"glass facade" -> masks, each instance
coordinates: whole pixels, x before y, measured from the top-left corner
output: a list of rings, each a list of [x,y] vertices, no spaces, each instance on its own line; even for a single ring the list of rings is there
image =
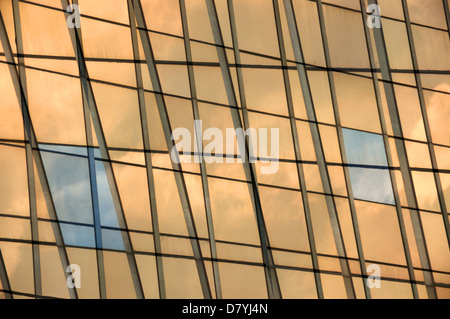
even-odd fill
[[[450,299],[450,0],[4,0],[0,2],[0,298],[183,298],[360,299],[393,298]],[[201,133],[215,130],[240,129],[279,129],[277,169],[272,175],[262,173],[274,154],[259,155],[251,162],[250,137],[232,147],[216,135],[213,147]],[[177,127],[189,131],[193,149],[179,149],[178,162],[172,155],[176,141],[172,134]]]

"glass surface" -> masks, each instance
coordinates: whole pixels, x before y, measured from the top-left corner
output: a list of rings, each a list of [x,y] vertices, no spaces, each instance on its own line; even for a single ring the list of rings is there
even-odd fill
[[[394,198],[387,163],[382,137],[379,135],[352,130],[344,129],[343,132],[347,157],[354,196],[355,198],[390,204],[394,204]]]
[[[356,210],[358,219],[362,243],[366,260],[394,263],[404,265],[406,262],[401,238],[400,229],[396,213],[395,208],[390,206],[359,201],[355,201]]]
[[[0,9],[8,37],[0,40],[0,251],[5,261],[6,275],[1,274],[0,283],[10,282],[13,299],[70,298],[64,263],[80,265],[82,286],[76,290],[78,298],[134,298],[142,291],[145,298],[207,298],[202,282],[210,287],[212,298],[269,298],[269,291],[281,291],[281,298],[349,298],[345,284],[353,284],[356,299],[367,298],[361,264],[381,266],[381,289],[370,288],[371,298],[450,298],[448,211],[450,204],[450,41],[444,0],[380,0],[382,30],[369,29],[361,10],[367,11],[367,1],[349,0],[206,0],[74,1],[81,7],[81,30],[71,29],[60,0],[2,1]],[[235,137],[226,141],[226,131],[241,126],[255,129],[261,143],[264,129],[268,129],[267,153],[259,142],[256,163],[238,163],[242,155]],[[172,133],[178,127],[191,134],[184,138],[194,151],[194,119],[202,121],[202,132],[218,129],[210,136],[203,136],[204,152],[210,153],[201,166]],[[184,152],[181,165],[173,165],[170,147],[175,142]],[[274,174],[264,174],[268,158],[277,161]],[[216,163],[210,159],[234,159],[234,163]],[[0,299],[10,297],[1,283]],[[40,278],[34,278],[37,260],[40,266]],[[351,274],[344,284],[344,264]],[[87,76],[80,77],[80,68],[86,66]],[[410,21],[405,21],[404,10],[408,11]]]

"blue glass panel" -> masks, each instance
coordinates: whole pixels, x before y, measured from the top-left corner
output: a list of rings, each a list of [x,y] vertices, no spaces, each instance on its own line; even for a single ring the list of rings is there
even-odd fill
[[[39,144],[39,147],[41,151],[51,151],[61,153],[71,154],[76,155],[87,156],[87,150],[85,147],[69,146],[56,145],[48,144]]]
[[[118,228],[119,226],[115,209],[113,199],[111,193],[110,187],[108,182],[104,165],[100,160],[95,162],[97,181],[98,194],[99,202],[100,214],[101,226],[115,227]]]
[[[370,165],[375,166],[388,166],[382,136],[377,134],[369,133],[347,129],[343,129],[343,133],[348,164]]]
[[[394,200],[391,182],[388,170],[363,168],[350,167],[350,175],[354,197],[360,199],[383,203],[390,204],[395,204]]]
[[[41,153],[49,184],[53,198],[57,214],[59,220],[91,224],[93,223],[93,218],[91,198],[89,172],[87,159],[75,156],[57,154],[43,151]],[[57,150],[65,153],[70,150],[63,146],[59,146]]]
[[[74,225],[62,223],[61,222],[60,226],[64,241],[68,245],[96,248],[95,239],[94,228],[92,227]]]
[[[102,156],[99,148],[94,148],[94,157],[97,158],[102,158]]]
[[[89,168],[86,148],[55,145],[40,145],[42,156],[54,202],[58,219],[64,221],[94,225]],[[106,174],[104,163],[100,161],[95,161],[96,189],[94,194],[98,194],[98,198],[100,218],[100,225],[95,225],[102,235],[102,247],[97,248],[106,248],[124,250],[123,240],[120,231],[100,230],[100,226],[105,226],[118,228],[119,226],[112,196]],[[66,244],[80,246],[95,247],[95,228],[61,223],[61,230]],[[100,158],[99,149],[94,149],[94,154]]]
[[[365,200],[389,204],[395,204],[392,188],[382,136],[376,134],[347,129],[343,129],[343,134],[347,159],[349,166],[350,176],[353,192],[355,198]]]
[[[122,236],[121,231],[112,230],[106,229],[102,229],[102,236],[103,248],[108,249],[125,250],[125,249]]]

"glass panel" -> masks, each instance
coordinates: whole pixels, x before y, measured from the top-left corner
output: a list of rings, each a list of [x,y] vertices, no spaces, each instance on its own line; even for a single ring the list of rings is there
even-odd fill
[[[433,270],[440,271],[450,272],[450,253],[448,243],[447,244],[445,229],[443,223],[443,218],[441,214],[434,214],[422,212],[420,214],[422,221],[423,229],[425,234],[425,238],[428,250],[431,266]]]
[[[151,235],[139,233],[130,232],[130,236],[132,245],[133,246],[133,250],[137,252],[154,252],[154,242],[153,235]]]
[[[114,170],[124,212],[128,228],[133,230],[152,231],[151,216],[146,170],[144,168],[127,165],[113,165]],[[106,180],[104,187],[109,187]],[[114,216],[116,214],[114,210],[113,212]],[[118,223],[115,216],[115,222]]]
[[[176,234],[183,235],[188,235],[187,230],[186,221],[183,213],[178,191],[173,173],[161,170],[154,170],[155,187],[160,231],[162,233]]]
[[[343,132],[347,157],[347,162],[349,163],[350,177],[355,198],[390,204],[394,204],[394,200],[391,182],[387,164],[382,136],[374,134],[345,129],[344,128]]]
[[[287,266],[292,267],[312,269],[312,262],[311,255],[304,253],[297,253],[282,251],[278,251],[272,248],[272,253],[276,265]]]
[[[258,147],[258,155],[261,157],[275,159],[289,159],[294,160],[295,156],[292,138],[292,133],[288,119],[267,115],[250,112],[249,117],[250,127],[256,129],[257,133]],[[261,129],[267,129],[267,142],[262,144],[267,147],[267,154],[263,154],[260,142],[263,141],[263,134]],[[279,138],[276,140],[275,130],[278,130]],[[278,150],[279,154],[278,158],[274,153]]]
[[[424,94],[429,124],[431,132],[433,142],[436,143],[445,145],[450,146],[450,127],[448,123],[450,119],[450,100],[448,94],[444,94],[433,92],[428,91],[424,91]]]
[[[347,196],[347,191],[345,178],[343,169],[342,167],[334,166],[328,166],[328,175],[329,173],[332,188],[333,194],[344,196]]]
[[[34,294],[33,262],[32,247],[30,244],[15,243],[5,242],[0,242],[0,249],[2,253],[11,288],[12,291]]]
[[[31,225],[29,220],[27,219],[10,218],[4,217],[0,217],[0,238],[23,240],[31,240]]]
[[[159,294],[158,282],[156,264],[154,256],[136,255],[135,257],[139,272],[144,292],[145,298],[148,299],[156,299],[160,297]]]
[[[23,46],[24,52],[30,54],[60,56],[74,56],[74,52],[66,21],[65,14],[61,11],[55,10],[51,10],[38,6],[25,3],[19,3],[20,15],[20,20],[23,38]],[[13,34],[9,34],[10,42],[15,45],[11,39],[15,38]],[[7,16],[4,11],[2,7],[2,13],[4,17]],[[61,10],[61,2],[57,8]],[[11,23],[13,17],[11,11]],[[83,32],[83,37],[87,32]]]
[[[404,20],[402,2],[402,0],[378,0],[378,5],[380,6],[381,10],[381,15],[383,16]]]
[[[104,19],[118,22],[120,23],[129,24],[128,11],[127,7],[125,2],[121,0],[104,0],[96,1],[82,0],[78,1],[82,14],[93,16]]]
[[[181,15],[179,9],[179,2],[176,0],[141,0],[141,3],[148,28],[151,30],[159,31],[178,35],[182,35]],[[159,14],[155,14],[156,11]],[[190,1],[186,3],[193,2]]]
[[[336,67],[344,67],[365,68],[369,67],[369,62],[366,45],[363,21],[360,14],[351,11],[329,6],[323,6],[324,16],[331,61],[331,66]]]
[[[282,295],[284,299],[317,299],[317,294],[315,280],[313,273],[280,269],[277,269],[277,273]]]
[[[205,41],[210,43],[214,43],[214,39],[211,27],[211,25],[205,1],[201,0],[190,0],[185,2],[186,6],[187,15],[189,30],[189,36],[193,39]],[[176,0],[171,1],[175,7]],[[160,2],[164,2],[166,0],[160,0]],[[181,18],[179,21],[181,22]]]
[[[380,261],[404,265],[406,263],[400,231],[399,225],[396,213],[395,208],[390,206],[359,201],[355,201],[356,210],[359,224],[360,232],[365,258],[372,261]]]
[[[396,69],[412,69],[411,53],[410,52],[406,29],[406,27],[404,23],[382,18],[382,28],[386,44],[386,48],[388,55],[389,61],[391,68]]]
[[[275,114],[288,115],[288,111],[286,97],[286,93],[281,70],[269,69],[244,68],[242,71],[244,80],[245,94],[247,101],[248,108],[251,109]]]
[[[443,4],[443,2],[439,0],[407,0],[407,4],[410,16],[412,22],[423,24],[439,28],[447,29]]]
[[[373,299],[411,299],[413,298],[411,285],[409,283],[397,282],[393,281],[381,280],[380,288],[371,288],[371,295]]]
[[[328,3],[345,7],[351,8],[357,10],[361,9],[360,8],[360,6],[357,0],[324,0],[323,3]],[[325,5],[324,7],[326,7]]]
[[[41,268],[42,284],[42,293],[43,295],[67,299],[70,298],[69,291],[66,280],[66,274],[65,270],[62,266],[60,256],[57,247],[52,246],[40,245],[39,249],[40,257]]]
[[[193,256],[192,248],[191,243],[189,239],[173,237],[169,236],[161,236],[161,246],[163,254],[176,255],[189,256]]]
[[[29,216],[28,181],[26,166],[25,150],[21,148],[0,145],[0,211],[3,213],[24,216]]]
[[[143,148],[142,135],[139,112],[138,97],[135,91],[102,84],[93,83],[92,85],[96,100],[104,136],[109,147],[130,148]]]
[[[323,48],[318,14],[315,2],[304,0],[292,1],[295,14],[303,52],[305,61],[310,64],[321,66],[326,66]]]
[[[108,298],[115,299],[135,299],[136,295],[131,275],[130,268],[127,258],[127,255],[124,253],[119,253],[103,251],[104,258],[105,276],[106,291]]]
[[[339,222],[347,255],[349,257],[358,258],[358,254],[356,245],[354,228],[353,221],[350,210],[349,201],[343,198],[335,198],[336,206],[338,214]]]
[[[114,68],[110,68],[110,62],[85,61],[88,69],[90,78],[104,82],[107,82],[115,84],[119,84],[127,86],[136,87],[136,79],[135,68],[133,64],[129,63],[119,63],[115,64]]]
[[[302,167],[304,168],[304,172],[307,190],[315,192],[324,193],[321,177],[320,179],[320,174],[318,165],[308,164],[306,164]]]
[[[424,172],[412,171],[412,175],[419,208],[427,210],[440,211],[440,209],[436,187],[435,180],[433,174],[428,172]]]
[[[101,230],[102,242],[102,248],[106,249],[125,250],[121,231],[112,230],[108,229],[103,229]]]
[[[319,125],[319,130],[323,148],[324,153],[326,162],[331,163],[329,162],[336,163],[342,163],[340,148],[336,128],[331,126]]]
[[[427,145],[423,143],[419,143],[406,141],[405,142],[409,163],[411,168],[426,168],[430,169],[432,168],[429,150]]]
[[[44,151],[41,154],[46,171],[55,206],[59,220],[83,223],[88,224],[93,224],[93,214],[91,200],[89,171],[87,158],[75,156],[64,155],[56,153]],[[58,146],[59,150],[70,152],[72,149],[67,149],[63,146]]]
[[[316,158],[314,144],[312,138],[310,126],[310,124],[306,122],[301,121],[297,121],[297,130],[300,146],[300,150],[303,162],[304,161],[316,161]]]
[[[57,143],[81,145],[86,145],[83,109],[82,99],[79,79],[73,78],[52,74],[53,73],[31,70],[27,70],[27,81],[29,106],[30,112],[37,137],[40,142]]]
[[[210,178],[209,181],[211,206],[215,231],[216,239],[252,244],[260,244],[259,236],[255,214],[253,209],[249,191],[249,186],[245,183],[235,182]],[[229,198],[234,198],[231,203]]]
[[[198,99],[203,100],[207,102],[214,102],[228,104],[228,101],[222,75],[220,68],[212,67],[194,66],[195,80],[197,91]]]
[[[183,299],[187,298],[192,299],[199,299],[203,298],[203,295],[199,279],[197,268],[194,260],[177,258],[163,258],[164,270],[164,278],[166,286],[167,299]]]
[[[292,163],[280,162],[276,164],[274,162],[270,164],[263,163],[259,160],[256,164],[256,170],[259,184],[271,185],[290,188],[291,189],[300,189],[299,182],[296,164]],[[272,165],[273,165],[270,171],[274,173],[268,174],[261,174],[262,168],[265,167],[268,169]],[[278,169],[275,173],[276,165],[278,166]]]
[[[2,115],[0,118],[0,137],[3,139],[15,139],[22,140],[24,139],[22,115],[21,111],[8,67],[6,64],[0,63],[0,95],[1,97],[0,106],[2,110]]]
[[[87,18],[81,17],[81,25],[83,44],[83,50],[86,58],[90,58],[125,59],[133,60],[132,46],[130,29],[123,26]],[[67,34],[66,38],[70,39],[69,34]],[[64,29],[68,30],[67,25]]]
[[[425,70],[448,70],[450,67],[450,42],[447,36],[447,32],[440,31],[417,26],[412,26],[412,29],[415,43],[419,68]],[[442,58],[436,59],[436,52],[439,52],[439,55],[442,55]]]
[[[65,244],[73,246],[79,246],[95,248],[96,246],[94,228],[86,226],[81,226],[64,223],[60,223],[61,230]]]
[[[331,275],[327,274],[321,274],[320,276],[322,281],[322,285],[324,297],[326,299],[346,299],[347,295],[344,284],[344,280],[342,276]]]
[[[339,109],[339,113],[341,118],[341,124],[346,127],[381,133],[378,110],[373,87],[373,83],[371,79],[358,76],[354,76],[342,73],[333,73],[335,80],[336,92]]]
[[[314,104],[314,108],[316,113],[317,121],[331,124],[335,124],[333,108],[329,84],[328,77],[326,72],[318,71],[309,71],[308,73],[309,83]]]
[[[94,250],[74,248],[66,248],[70,263],[79,265],[81,269],[82,273],[81,280],[81,288],[78,288],[77,291],[79,298],[84,299],[88,299],[99,298],[99,285],[97,263],[96,251]]]
[[[226,299],[234,298],[239,299],[267,299],[267,291],[264,273],[264,268],[260,267],[237,264],[229,263],[219,263],[219,267],[223,298]]]
[[[157,69],[161,84],[162,92],[166,94],[172,94],[186,97],[190,97],[190,93],[188,73],[186,66],[170,65],[158,65]]]
[[[307,233],[306,224],[301,196],[302,195],[298,192],[266,187],[259,187],[263,212],[271,247],[275,247],[305,251],[310,251]]]
[[[262,263],[262,253],[260,248],[251,247],[240,245],[233,245],[221,243],[216,243],[218,259],[225,260],[240,261],[258,263]]]
[[[52,225],[50,222],[43,222],[39,221],[38,224],[39,241],[42,242],[50,242],[54,243],[56,242]]]
[[[331,223],[324,195],[308,194],[308,198],[310,206],[312,223],[316,247],[318,253],[333,255],[337,254]]]
[[[236,23],[240,49],[278,57],[279,55],[278,41],[273,10],[273,3],[269,0],[248,0],[246,1],[235,1],[234,3]]]

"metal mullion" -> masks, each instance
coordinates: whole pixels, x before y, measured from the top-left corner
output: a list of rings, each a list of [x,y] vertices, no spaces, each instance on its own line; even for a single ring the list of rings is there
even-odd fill
[[[386,98],[388,106],[392,127],[395,138],[395,142],[400,165],[400,169],[402,176],[408,204],[410,208],[411,219],[416,240],[418,252],[422,267],[427,290],[429,297],[434,299],[437,297],[434,282],[431,272],[430,263],[420,216],[418,209],[417,200],[409,163],[407,156],[405,142],[403,136],[402,128],[394,88],[392,82],[392,78],[388,56],[382,28],[375,28],[373,29],[380,67],[384,85]],[[369,4],[377,4],[377,0],[369,0]]]
[[[288,17],[288,22],[295,55],[297,63],[297,67],[302,88],[308,119],[310,123],[311,132],[313,137],[316,156],[325,193],[331,194],[331,186],[328,173],[326,169],[326,163],[321,142],[320,135],[317,124],[312,97],[309,85],[308,77],[304,63],[304,60],[294,12],[293,13],[292,2],[289,0],[285,0],[286,13]],[[340,230],[336,212],[336,208],[333,197],[326,196],[328,209],[333,227],[333,232],[335,239],[336,246],[339,256],[346,255],[342,237]],[[344,277],[345,280],[345,273],[350,274],[347,258],[345,257],[340,259]],[[354,292],[353,283],[350,278],[346,287],[350,297],[355,297]],[[341,261],[345,258],[345,262]],[[356,235],[357,230],[356,228],[355,233]]]
[[[244,149],[243,160],[243,166],[247,181],[252,181],[249,185],[249,190],[257,224],[260,240],[265,273],[268,296],[271,299],[281,299],[282,297],[276,272],[272,253],[269,249],[270,245],[261,205],[255,164],[250,162],[250,151],[247,143],[244,138],[244,145],[240,145],[238,149]],[[214,1],[206,0],[207,9],[215,42],[222,74],[226,90],[228,102],[233,108],[230,109],[233,123],[235,129],[246,129],[250,127],[245,96],[243,77],[241,68],[237,68],[237,73],[238,83],[242,108],[242,116],[244,123],[243,125],[238,110],[238,104],[234,89],[230,68],[227,57]],[[229,1],[228,4],[229,17],[236,64],[240,65],[240,55],[234,14],[233,1]],[[243,142],[238,139],[238,144]]]
[[[90,185],[91,203],[93,211],[94,231],[96,250],[97,267],[99,288],[99,295],[101,299],[107,299],[103,249],[103,245],[101,225],[99,200],[98,191],[95,161],[93,135],[91,123],[91,116],[89,108],[89,102],[83,91],[83,84],[80,80],[80,92],[83,99],[83,110],[86,139],[86,145],[89,177]],[[80,32],[80,38],[81,36],[81,29]]]
[[[297,67],[304,97],[308,120],[310,121],[310,125],[311,133],[320,175],[324,192],[326,194],[332,194],[331,183],[327,168],[323,147],[321,140],[320,133],[316,119],[315,110],[304,61],[299,34],[294,11],[290,0],[284,0],[286,13],[294,52],[297,63]],[[348,262],[346,255],[343,239],[339,223],[335,201],[333,196],[329,195],[325,195],[325,198],[327,206],[338,256],[343,258],[339,258],[347,295],[351,299],[355,298],[355,293]]]
[[[433,145],[431,132],[425,100],[420,73],[414,72],[415,80],[416,81],[419,99],[423,120],[431,163],[440,206],[447,238],[447,242],[450,248],[450,228],[449,217],[445,200],[441,179],[439,174],[435,151]],[[414,71],[419,69],[416,51],[415,50],[415,44],[412,30],[407,3],[405,0],[402,0],[404,14],[410,49],[410,50]]]
[[[164,97],[163,96],[158,72],[156,66],[153,51],[147,29],[144,14],[139,0],[133,0],[133,7],[140,34],[141,41],[143,47],[152,84],[155,92],[155,96],[167,146],[170,151],[175,147],[172,138],[172,132],[169,118]],[[184,177],[182,172],[181,165],[171,160],[171,163],[174,170],[174,175],[180,199],[181,204],[185,218],[188,232],[191,239],[191,244],[204,297],[208,299],[212,298],[204,261],[199,243],[191,206]],[[180,157],[175,153],[178,159]]]
[[[441,0],[443,1],[444,11],[446,19],[447,24],[447,28],[449,36],[450,39],[450,12],[448,0]]]
[[[11,291],[11,288],[9,278],[4,261],[1,249],[0,250],[0,280],[2,285],[2,289],[6,291]],[[12,294],[9,292],[4,292],[5,298],[8,299],[14,299]]]
[[[102,157],[106,159],[105,170],[117,216],[118,222],[121,228],[127,231],[121,231],[126,254],[130,268],[130,271],[134,286],[137,298],[144,298],[142,286],[132,245],[127,226],[113,169],[111,164],[106,141],[96,103],[93,91],[89,77],[84,57],[82,46],[82,41],[80,29],[68,28],[79,69],[83,95],[88,104],[92,121],[96,134]],[[61,0],[62,7],[65,13],[66,20],[71,15],[64,10],[70,5],[69,0]],[[72,2],[76,5],[79,1],[75,0]]]
[[[343,167],[346,187],[352,219],[360,265],[361,272],[363,277],[367,277],[367,271],[359,228],[352,186],[350,176],[350,171],[348,166],[344,165]],[[334,114],[336,122],[336,128],[341,156],[343,163],[347,163],[347,158],[341,123],[336,90],[334,80],[334,75],[332,71],[328,70],[327,73],[328,76]],[[317,6],[324,51],[324,54],[327,68],[331,68],[331,60],[329,47],[327,37],[324,14],[321,0],[317,0]],[[368,286],[364,284],[364,290],[367,298],[371,299],[371,293]]]
[[[134,62],[138,93],[141,124],[145,153],[144,151],[147,181],[149,195],[154,243],[158,282],[159,295],[161,299],[166,299],[166,291],[164,278],[164,274],[162,253],[157,206],[152,158],[149,129],[148,128],[148,124],[147,107],[145,99],[145,93],[143,87],[143,83],[142,72],[140,63]],[[135,22],[135,15],[132,3],[132,0],[127,0],[128,9],[134,57],[135,61],[140,61],[136,23]]]
[[[104,268],[104,262],[101,225],[100,216],[100,212],[98,192],[94,152],[93,143],[93,137],[91,127],[91,119],[88,102],[82,92],[83,100],[83,105],[86,140],[87,145],[86,146],[88,157],[87,155],[89,173],[91,200],[93,210],[94,230],[96,247],[97,247],[96,251],[99,286],[99,294],[101,299],[106,299],[105,273]]]
[[[29,125],[24,125],[26,137],[29,141],[32,147],[34,160],[48,210],[49,215],[51,219],[58,221],[54,204],[41,155],[38,146],[38,144],[28,108],[28,104],[17,68],[16,69],[14,57],[7,33],[2,14],[0,13],[0,37],[8,64],[12,80],[16,93],[19,104],[22,104],[21,111],[23,119],[29,119]],[[56,243],[58,247],[58,250],[61,260],[64,273],[70,264],[59,224],[57,223],[52,223]],[[78,298],[76,289],[69,289],[70,298],[74,299]]]
[[[415,299],[419,298],[418,292],[412,260],[403,216],[399,193],[396,180],[395,171],[391,168],[394,166],[390,148],[386,122],[382,102],[381,95],[379,87],[378,74],[375,70],[375,59],[369,30],[368,28],[364,28],[370,63],[372,70],[372,78],[377,104],[385,151],[388,163],[395,204],[398,222],[399,220],[400,231],[402,239],[408,272],[410,279],[412,292]],[[360,0],[360,3],[363,23],[365,24],[368,17],[365,10],[366,8],[365,0]]]
[[[38,244],[39,238],[37,215],[35,180],[33,155],[33,151],[31,145],[28,141],[26,131],[30,130],[30,119],[25,111],[23,120],[25,141],[25,149],[27,172],[30,215],[31,235],[33,242],[32,246],[33,262],[34,284],[35,295],[42,295],[42,285],[40,255],[40,249]],[[12,3],[13,7],[14,23],[16,38],[17,52],[19,68],[19,75],[23,90],[20,104],[22,109],[28,99],[26,78],[25,63],[23,56],[23,46],[20,16],[19,5],[18,0],[13,0]]]
[[[302,160],[300,145],[297,131],[297,127],[293,105],[293,101],[289,76],[289,71],[284,67],[287,67],[287,61],[281,24],[281,19],[279,10],[278,0],[273,0],[274,11],[281,59],[283,68],[282,67],[288,106],[289,117],[297,165],[297,175],[301,189],[301,193],[304,210],[309,242],[310,247],[315,279],[317,294],[319,299],[324,299],[323,290],[319,270],[320,270],[319,266],[317,253],[313,230],[310,208],[306,187],[306,183]]]
[[[202,131],[196,125],[195,128],[196,144],[198,147],[200,166],[201,175],[207,222],[209,238],[210,249],[212,261],[215,290],[217,299],[222,299],[222,292],[220,280],[218,263],[217,261],[218,257],[217,253],[213,221],[210,198],[207,170],[205,163],[203,160],[203,152]],[[192,106],[193,110],[194,121],[200,120],[200,116],[199,112],[194,70],[192,63],[192,56],[186,8],[185,4],[185,0],[179,0],[180,8],[183,31],[184,41],[190,88]]]

